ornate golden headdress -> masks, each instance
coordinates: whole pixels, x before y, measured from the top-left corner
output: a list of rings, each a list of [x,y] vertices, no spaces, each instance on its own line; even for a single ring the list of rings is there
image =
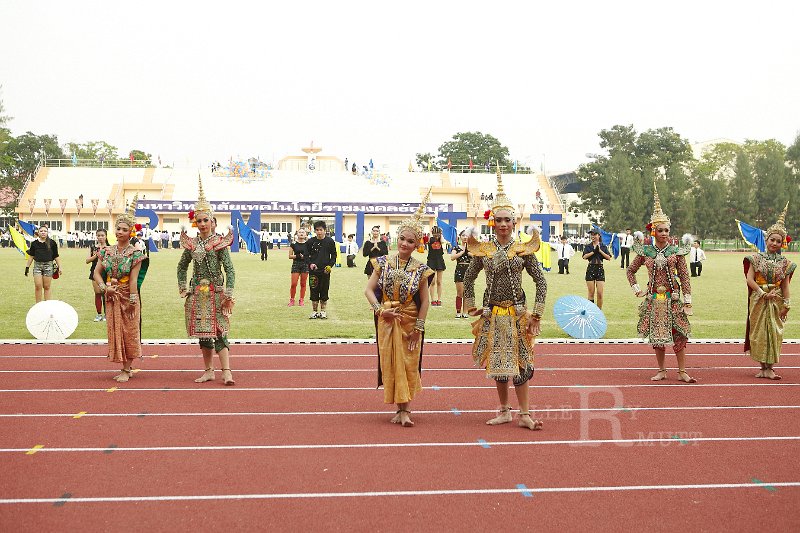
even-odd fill
[[[136,207],[138,200],[138,191],[129,204],[126,210],[122,213],[117,216],[115,220],[115,226],[120,223],[124,223],[133,228],[135,225],[135,217]]]
[[[771,234],[776,233],[781,235],[784,240],[787,235],[787,231],[785,225],[785,219],[787,212],[789,203],[788,200],[784,209],[780,215],[776,223],[769,227],[766,232],[767,239]]]
[[[199,184],[198,199],[194,207],[195,218],[199,212],[204,212],[209,214],[209,216],[213,218],[214,213],[211,205],[206,198],[204,192],[200,175],[198,173],[198,186]]]
[[[397,229],[397,235],[399,236],[403,231],[410,230],[415,234],[417,241],[421,241],[423,234],[423,229],[422,216],[425,210],[425,207],[429,200],[432,188],[429,189],[416,211],[412,215],[401,222]]]
[[[506,195],[503,188],[501,170],[500,172],[499,162],[496,161],[497,171],[496,169],[497,185],[497,192],[491,205],[492,214],[496,214],[497,211],[502,210],[507,210],[511,212],[513,217],[515,217],[515,208],[513,203]]]
[[[671,224],[669,218],[663,211],[661,207],[660,200],[658,195],[656,183],[654,178],[654,205],[653,210],[650,221],[651,225],[654,227],[658,224],[665,224],[669,226]]]

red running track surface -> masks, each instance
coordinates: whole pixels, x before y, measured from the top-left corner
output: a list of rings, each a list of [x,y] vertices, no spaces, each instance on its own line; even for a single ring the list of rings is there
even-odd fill
[[[754,379],[755,366],[736,344],[690,345],[688,365],[699,384],[681,385],[671,370],[669,381],[650,383],[655,357],[645,346],[625,344],[581,345],[539,345],[530,401],[545,430],[532,433],[515,425],[486,426],[497,404],[493,383],[472,366],[469,344],[426,345],[422,391],[412,405],[416,427],[404,428],[387,423],[395,408],[382,404],[382,391],[375,390],[375,353],[373,345],[240,345],[234,348],[235,387],[223,387],[220,381],[195,385],[203,363],[195,346],[147,346],[137,374],[125,385],[111,381],[115,369],[104,360],[105,346],[4,345],[0,361],[0,460],[4,480],[0,493],[0,523],[5,531],[124,530],[150,531],[201,530],[304,531],[486,531],[504,527],[520,530],[709,530],[798,529],[796,505],[800,497],[800,379],[798,346],[785,346],[780,381]]]

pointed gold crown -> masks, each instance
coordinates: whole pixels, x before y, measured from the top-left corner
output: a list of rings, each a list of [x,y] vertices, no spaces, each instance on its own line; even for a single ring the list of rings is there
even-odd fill
[[[136,207],[138,200],[138,191],[129,204],[125,211],[117,216],[115,222],[115,226],[120,223],[124,223],[132,227],[135,225],[136,216],[135,218]]]
[[[491,205],[491,209],[493,214],[500,210],[507,210],[511,212],[513,217],[515,214],[515,210],[513,202],[508,198],[504,191],[502,180],[502,177],[498,161],[496,160],[497,191],[495,195],[494,200]]]
[[[663,212],[657,190],[655,179],[654,180],[654,204],[653,211],[651,216],[650,223],[654,226],[661,223],[665,224],[670,225],[670,220],[668,216]]]
[[[785,225],[785,219],[788,209],[789,201],[786,205],[779,217],[776,223],[771,226],[767,229],[766,234],[767,238],[774,233],[780,234],[784,240],[786,238],[787,232]]]
[[[410,230],[415,234],[417,241],[421,240],[423,235],[423,227],[422,216],[425,211],[425,208],[430,198],[432,188],[431,186],[416,211],[410,217],[403,220],[397,228],[397,235],[399,236],[403,231]]]
[[[195,205],[195,217],[200,212],[204,212],[208,213],[213,218],[213,210],[211,205],[206,198],[204,192],[200,175],[198,173],[198,199]]]

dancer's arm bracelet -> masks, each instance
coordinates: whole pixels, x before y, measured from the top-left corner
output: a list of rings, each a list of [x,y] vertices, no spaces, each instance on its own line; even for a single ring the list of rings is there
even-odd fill
[[[379,303],[375,302],[376,303],[372,303],[371,306],[375,315],[379,315],[382,309],[382,307]]]
[[[424,332],[425,330],[425,320],[423,319],[416,319],[414,329],[420,332]]]
[[[788,310],[789,309],[791,309],[791,299],[789,298],[784,298],[784,308]]]
[[[638,284],[633,284],[631,287],[634,293],[634,294],[638,294],[642,291],[641,290]]]
[[[684,304],[689,305],[691,306],[692,302],[692,298],[691,294],[684,294]]]
[[[99,283],[98,286],[101,292],[105,292],[106,288],[106,284],[104,283]]]
[[[225,288],[223,292],[224,296],[228,299],[233,299],[234,289],[232,288]]]

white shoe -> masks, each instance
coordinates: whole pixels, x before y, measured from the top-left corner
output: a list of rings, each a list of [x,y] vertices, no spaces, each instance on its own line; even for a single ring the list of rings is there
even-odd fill
[[[102,321],[106,321],[106,316],[104,313],[102,316]]]
[[[319,314],[318,318],[323,319],[327,319],[327,315],[325,311],[321,311]]]
[[[95,322],[99,322],[103,320],[103,318],[102,314],[97,314],[93,320]]]
[[[316,319],[320,318],[319,313],[317,312],[312,312],[310,316],[309,315],[309,319]]]

